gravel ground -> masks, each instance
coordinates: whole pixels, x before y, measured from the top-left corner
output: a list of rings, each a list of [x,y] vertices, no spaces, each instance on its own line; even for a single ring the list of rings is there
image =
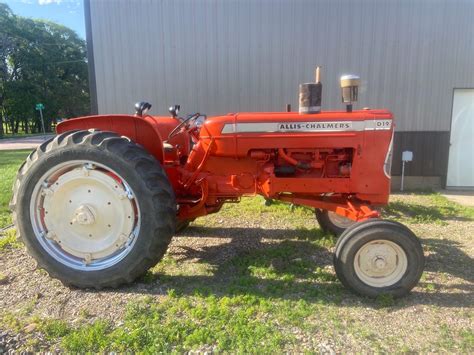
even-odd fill
[[[452,219],[441,223],[423,223],[409,225],[423,241],[427,262],[423,279],[409,296],[386,308],[382,308],[349,293],[344,293],[340,304],[330,306],[331,312],[335,312],[348,321],[341,327],[350,327],[353,322],[366,325],[378,338],[393,344],[393,349],[408,349],[418,351],[437,351],[444,349],[472,352],[472,336],[474,328],[474,240],[474,221],[459,219]],[[44,271],[35,269],[35,262],[28,256],[23,247],[5,250],[0,255],[0,269],[4,275],[0,282],[0,310],[23,321],[20,332],[0,328],[0,353],[20,349],[56,351],[56,344],[45,339],[34,321],[30,321],[33,317],[62,319],[73,325],[86,317],[89,321],[107,318],[120,327],[126,304],[149,294],[158,301],[167,294],[159,279],[150,283],[140,282],[115,290],[98,291],[71,289],[52,279]],[[228,259],[247,251],[263,249],[292,237],[292,226],[285,225],[285,221],[274,217],[243,221],[227,216],[212,215],[196,222],[181,236],[175,237],[169,249],[168,257],[177,260],[177,266],[197,278],[202,277],[202,261],[216,270]],[[376,351],[369,333],[366,340],[355,339],[350,332],[335,336],[331,331],[315,331],[310,335],[295,328],[294,334],[300,343],[298,347],[286,349],[292,351],[311,349],[319,352],[360,351]],[[318,265],[332,271],[332,249],[321,249],[312,256]],[[440,345],[443,339],[455,341],[460,333],[471,337],[466,349]],[[211,282],[218,277],[204,272],[206,279]],[[439,329],[446,329],[448,336],[443,337]],[[309,219],[302,222],[310,226],[315,222]]]

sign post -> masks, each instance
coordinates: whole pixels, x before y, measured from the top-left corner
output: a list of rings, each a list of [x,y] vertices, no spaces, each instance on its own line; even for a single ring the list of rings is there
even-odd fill
[[[405,167],[405,163],[407,162],[411,162],[413,159],[413,152],[411,151],[403,151],[402,154],[402,167],[401,184],[400,191],[404,191],[404,183]]]
[[[35,107],[35,109],[39,111],[40,112],[40,116],[41,120],[43,134],[45,134],[45,128],[44,123],[43,114],[42,110],[46,107],[41,103],[37,103]]]

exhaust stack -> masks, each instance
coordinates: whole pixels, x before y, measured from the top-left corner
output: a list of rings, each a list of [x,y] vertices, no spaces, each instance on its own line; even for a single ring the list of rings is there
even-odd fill
[[[299,114],[309,114],[320,113],[321,109],[322,85],[320,79],[321,71],[321,67],[317,66],[315,73],[315,83],[308,83],[300,84],[299,89]]]

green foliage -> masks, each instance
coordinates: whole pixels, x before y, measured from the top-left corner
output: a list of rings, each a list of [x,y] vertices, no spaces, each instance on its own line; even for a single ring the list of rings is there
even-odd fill
[[[11,198],[12,188],[13,181],[16,175],[18,168],[28,155],[30,151],[20,150],[15,151],[0,151],[0,177],[1,175],[0,184],[0,229],[11,223],[11,214],[8,205]]]
[[[465,330],[461,330],[459,334],[455,334],[454,330],[447,324],[441,324],[439,328],[439,338],[436,344],[438,349],[446,351],[455,351],[459,352],[460,349],[462,353],[471,353],[474,346],[474,335],[473,331],[469,329]]]
[[[20,244],[17,240],[15,230],[8,230],[5,234],[5,235],[0,237],[0,252],[1,252],[8,249],[9,248],[15,248],[20,246]]]
[[[461,342],[461,346],[460,346],[463,351],[472,351],[473,348],[474,350],[474,330],[470,329],[467,329],[460,332]]]
[[[92,352],[96,352],[107,347],[110,342],[108,335],[110,330],[110,323],[103,320],[98,320],[91,324],[86,325],[74,330],[65,329],[66,333],[63,343],[65,348],[75,353]]]
[[[18,133],[21,125],[26,133],[39,131],[41,127],[39,114],[35,109],[35,104],[40,102],[45,105],[44,115],[46,130],[50,130],[52,119],[72,117],[87,114],[89,110],[88,75],[85,41],[79,38],[76,33],[68,28],[49,21],[29,19],[14,15],[6,4],[0,4],[0,137],[6,127],[12,133]]]
[[[266,301],[255,297],[245,296],[218,298],[214,296],[205,297],[171,297],[158,304],[149,297],[138,303],[131,303],[128,307],[123,326],[114,329],[109,322],[101,320],[72,329],[60,321],[52,321],[43,328],[47,337],[63,338],[61,342],[65,350],[73,352],[106,351],[158,353],[183,352],[194,349],[201,349],[211,346],[217,351],[227,351],[245,353],[269,353],[277,350],[290,338],[279,333],[274,322],[263,319]]]
[[[71,330],[69,326],[66,321],[60,320],[52,319],[50,320],[45,320],[45,321],[41,323],[40,328],[45,335],[47,339],[52,340],[61,337],[63,337],[70,333]]]
[[[287,215],[292,214],[296,216],[304,216],[313,215],[314,213],[312,209],[307,207],[301,206],[292,206],[288,203],[272,199],[269,206],[265,205],[265,199],[262,197],[258,197],[256,198],[243,198],[239,204],[238,213],[234,207],[233,209],[231,204],[225,205],[221,211],[225,214],[231,215],[237,213],[237,215],[243,211],[247,211],[255,213],[262,215],[270,215],[275,213],[279,214],[280,213]]]

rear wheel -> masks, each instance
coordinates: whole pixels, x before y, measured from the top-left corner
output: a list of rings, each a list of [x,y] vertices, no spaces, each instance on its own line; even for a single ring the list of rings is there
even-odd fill
[[[47,270],[51,276],[60,279],[63,283],[80,287],[114,287],[131,282],[160,260],[165,253],[175,229],[176,204],[173,191],[159,162],[145,150],[129,140],[110,132],[78,131],[64,133],[43,144],[31,153],[18,173],[11,205],[17,230],[29,252],[36,260],[39,266]]]
[[[417,237],[405,226],[397,222],[375,219],[355,224],[346,230],[338,240],[334,257],[334,264],[337,276],[345,286],[359,294],[370,297],[375,297],[381,294],[389,294],[395,297],[405,296],[418,282],[424,269],[424,256],[422,247]]]
[[[345,230],[351,226],[356,223],[356,222],[348,218],[341,216],[334,212],[326,210],[315,209],[316,218],[319,224],[324,231],[331,233],[339,237]]]

